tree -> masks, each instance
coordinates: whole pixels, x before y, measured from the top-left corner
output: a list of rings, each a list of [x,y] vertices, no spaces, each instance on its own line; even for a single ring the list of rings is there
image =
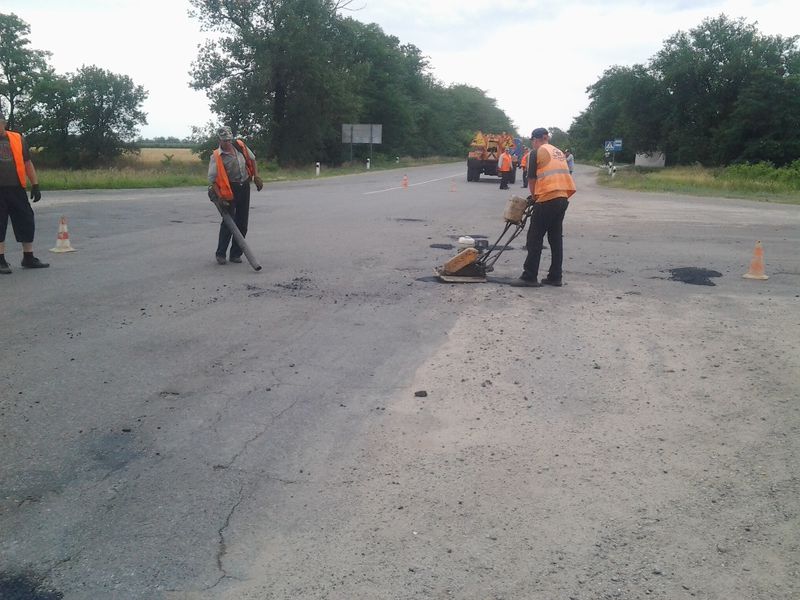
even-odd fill
[[[148,95],[142,86],[135,85],[129,76],[115,74],[95,66],[84,66],[71,77],[71,83],[74,100],[75,119],[74,126],[81,152],[81,163],[87,165],[107,164],[123,153],[136,150],[135,141],[139,125],[147,124],[146,115],[141,109],[141,105]]]
[[[47,64],[47,58],[51,53],[29,48],[30,40],[26,37],[30,32],[30,26],[14,14],[0,14],[0,100],[4,99],[8,106],[7,119],[9,128],[13,128],[16,124],[16,114],[20,103],[28,97],[36,83],[49,72]]]

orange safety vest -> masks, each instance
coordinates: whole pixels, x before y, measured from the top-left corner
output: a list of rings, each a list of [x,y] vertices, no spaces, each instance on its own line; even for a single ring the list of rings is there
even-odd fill
[[[14,161],[20,185],[24,188],[26,187],[26,173],[23,155],[23,146],[21,134],[10,131],[6,131],[7,136]]]
[[[502,172],[510,172],[512,169],[512,160],[510,155],[506,151],[501,155],[500,170]]]
[[[523,170],[527,169],[529,155],[531,151],[527,151],[529,152],[524,153],[521,160],[520,165]]]
[[[217,177],[215,183],[217,190],[217,195],[224,200],[228,201],[232,201],[234,197],[230,182],[224,167],[221,155],[221,151],[218,147],[213,153],[216,159],[217,167]],[[248,148],[240,138],[234,141],[239,145],[245,158],[246,168],[250,177],[254,177],[255,169],[254,161],[250,158]]]
[[[536,202],[543,202],[557,198],[570,197],[575,193],[576,189],[574,181],[571,175],[563,152],[550,144],[543,144],[539,150],[544,149],[549,157],[541,159],[537,150],[536,156],[537,166],[535,177],[534,197]]]

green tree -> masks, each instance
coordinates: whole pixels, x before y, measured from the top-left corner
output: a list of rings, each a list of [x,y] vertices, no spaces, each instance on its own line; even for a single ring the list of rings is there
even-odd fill
[[[31,31],[29,25],[14,14],[0,14],[0,109],[5,108],[1,105],[3,99],[8,108],[6,115],[9,129],[15,127],[16,116],[20,104],[28,98],[36,83],[48,73],[47,59],[51,53],[29,48],[30,41],[27,37]]]
[[[721,16],[703,21],[698,27],[671,36],[649,64],[609,68],[589,90],[590,105],[572,124],[570,132],[581,151],[598,148],[604,139],[621,136],[625,141],[623,158],[631,159],[634,151],[664,150],[670,162],[682,164],[697,162],[709,165],[722,165],[740,161],[771,161],[778,165],[786,164],[799,157],[797,141],[800,137],[797,93],[800,68],[797,46],[798,37],[765,36],[744,20]]]
[[[141,109],[141,105],[148,95],[142,86],[135,85],[129,76],[115,74],[95,66],[84,66],[71,77],[75,111],[74,130],[77,136],[81,155],[81,163],[88,166],[108,163],[125,152],[137,151],[135,141],[139,126],[147,123],[146,115]]]

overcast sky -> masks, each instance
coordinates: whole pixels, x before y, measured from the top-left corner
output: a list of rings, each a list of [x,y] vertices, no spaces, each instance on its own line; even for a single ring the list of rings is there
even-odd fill
[[[509,116],[524,136],[537,126],[568,128],[575,117],[588,106],[585,88],[595,82],[609,66],[646,63],[673,33],[695,27],[705,18],[725,14],[755,22],[762,33],[789,36],[799,33],[796,0],[632,0],[541,2],[534,0],[354,0],[344,15],[379,24],[386,33],[417,46],[429,59],[433,75],[444,84],[462,83],[482,88]],[[71,72],[84,65],[94,65],[130,77],[150,93],[144,105],[149,124],[140,131],[144,137],[189,135],[192,125],[202,125],[213,119],[204,94],[189,89],[189,71],[203,37],[197,21],[188,17],[188,0],[0,0],[0,13],[15,13],[31,26],[31,47],[52,52],[51,63],[59,73]]]

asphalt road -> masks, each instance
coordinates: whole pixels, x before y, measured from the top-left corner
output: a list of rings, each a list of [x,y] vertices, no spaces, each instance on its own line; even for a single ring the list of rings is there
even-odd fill
[[[432,270],[455,253],[442,247],[467,234],[495,239],[509,192],[498,191],[496,178],[466,184],[463,164],[265,186],[252,196],[249,242],[264,269],[257,273],[245,263],[219,266],[213,259],[219,218],[203,189],[47,193],[37,206],[37,255],[51,263],[49,270],[21,270],[19,246],[9,240],[7,255],[15,273],[0,277],[3,340],[0,372],[0,597],[33,599],[270,598],[678,598],[792,598],[798,590],[798,392],[800,388],[800,207],[734,200],[620,192],[594,186],[594,170],[581,165],[565,226],[565,288],[520,291],[497,283],[449,285],[432,282]],[[715,532],[747,526],[761,531],[750,546],[716,540],[715,563],[698,558]],[[516,277],[524,259],[521,236],[496,265],[496,276]],[[743,280],[757,239],[764,244],[768,282]],[[692,285],[671,279],[677,268],[717,271],[709,285]],[[737,506],[704,505],[699,496],[715,478]],[[52,255],[60,215],[67,216],[74,253]],[[730,490],[757,473],[763,493],[733,495]]]

